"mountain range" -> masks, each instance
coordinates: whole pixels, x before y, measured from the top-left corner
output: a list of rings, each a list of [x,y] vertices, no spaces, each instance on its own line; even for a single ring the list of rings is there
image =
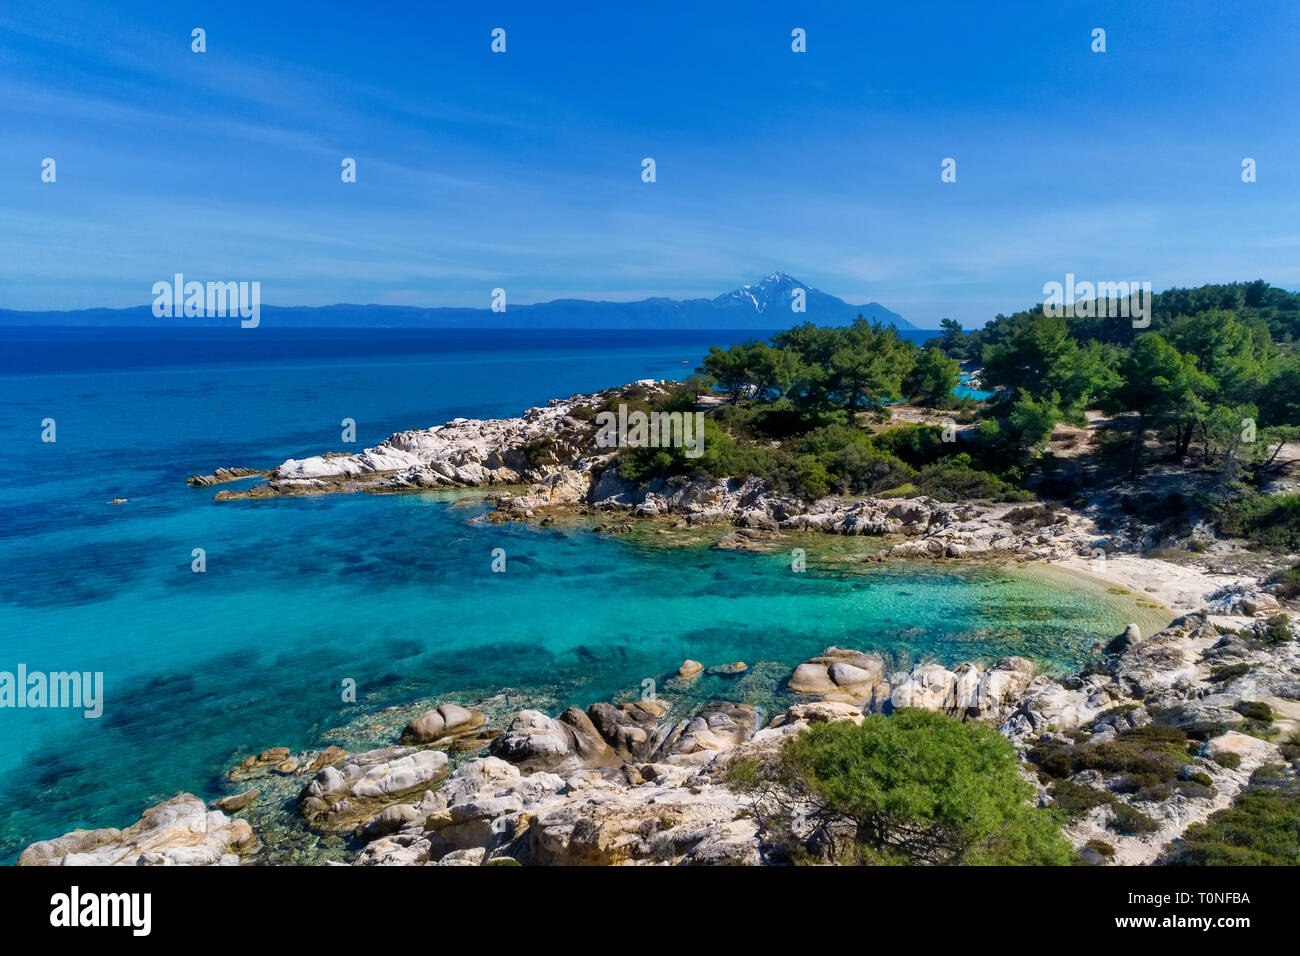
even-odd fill
[[[906,331],[917,328],[878,302],[855,305],[811,287],[784,273],[775,273],[754,284],[748,284],[717,297],[679,300],[659,296],[632,302],[617,302],[565,299],[527,305],[509,305],[500,313],[487,308],[431,308],[404,306],[338,304],[318,307],[262,305],[261,324],[268,327],[295,328],[387,327],[392,328],[714,329],[779,330],[807,321],[822,325],[845,325],[860,315]],[[0,325],[125,326],[189,325],[214,327],[232,324],[230,317],[155,318],[150,304],[122,309],[95,309],[45,312],[0,310]],[[791,307],[797,289],[804,289],[804,313],[794,312]]]

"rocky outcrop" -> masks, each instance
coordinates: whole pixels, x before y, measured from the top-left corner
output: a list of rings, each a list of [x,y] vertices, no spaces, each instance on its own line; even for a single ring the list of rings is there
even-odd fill
[[[422,713],[406,725],[401,735],[401,743],[406,744],[440,746],[471,733],[486,723],[486,718],[481,712],[448,703],[444,703]]]
[[[757,825],[747,814],[746,801],[720,785],[693,787],[650,785],[644,788],[590,787],[538,813],[531,823],[523,851],[529,863],[545,865],[615,865],[638,864],[719,865],[754,865],[761,862]]]
[[[533,408],[516,418],[481,420],[459,418],[432,428],[399,432],[375,446],[356,453],[332,453],[285,461],[267,474],[266,484],[216,494],[217,500],[353,491],[392,492],[443,487],[484,487],[530,484],[523,494],[500,492],[495,496],[498,520],[534,518],[547,510],[561,507],[629,512],[638,516],[676,516],[690,525],[729,523],[737,527],[719,546],[749,548],[783,532],[818,531],[848,535],[906,535],[912,540],[895,544],[884,554],[902,557],[956,557],[986,553],[1043,559],[1096,552],[1097,529],[1083,517],[1051,513],[1051,525],[1008,521],[1014,505],[946,505],[927,497],[904,499],[825,497],[812,501],[772,492],[761,479],[667,478],[640,485],[624,482],[611,465],[618,450],[600,447],[593,419],[597,409],[617,406],[617,402],[666,394],[676,383],[645,381],[592,394],[579,395]],[[219,469],[211,476],[193,476],[191,484],[206,485],[258,473],[248,469]]]
[[[1214,591],[1206,595],[1207,604],[1205,609],[1207,613],[1218,615],[1230,615],[1239,614],[1246,615],[1269,614],[1278,612],[1281,606],[1276,596],[1266,591],[1239,585],[1231,585]]]
[[[594,478],[615,452],[596,445],[597,429],[591,420],[599,407],[665,392],[674,385],[645,381],[601,392],[550,401],[546,406],[531,408],[518,418],[481,420],[458,418],[432,428],[402,431],[373,447],[354,453],[332,453],[285,461],[267,474],[267,483],[246,490],[219,492],[217,500],[354,491],[390,492],[445,487],[476,487],[535,483],[525,497],[503,497],[500,506],[521,516],[536,508],[575,503],[587,499]]]
[[[770,760],[789,736],[819,722],[863,721],[866,714],[916,706],[995,724],[1026,756],[1026,772],[1047,767],[1055,754],[1058,771],[1039,786],[1041,805],[1073,803],[1067,834],[1079,848],[1101,840],[1125,863],[1150,863],[1190,825],[1231,804],[1257,768],[1280,759],[1279,747],[1265,739],[1271,719],[1293,728],[1300,694],[1300,647],[1260,605],[1254,619],[1192,613],[1145,639],[1133,628],[1111,642],[1085,672],[1064,677],[1036,676],[1029,660],[1009,656],[990,666],[925,662],[891,675],[882,656],[835,646],[797,666],[788,681],[789,691],[808,696],[759,726],[759,711],[745,703],[715,702],[685,712],[672,700],[644,700],[567,709],[556,718],[536,710],[520,710],[491,745],[491,755],[453,764],[446,754],[487,724],[482,712],[446,702],[424,712],[405,726],[403,740],[414,744],[350,754],[335,747],[295,754],[285,747],[272,747],[232,768],[231,779],[255,776],[271,797],[257,804],[257,788],[223,797],[212,811],[188,793],[153,808],[128,830],[77,831],[27,847],[20,860],[24,865],[131,864],[236,864],[258,848],[251,826],[226,814],[247,810],[260,828],[267,806],[281,801],[296,776],[314,775],[298,795],[298,812],[311,829],[353,834],[365,843],[353,861],[360,865],[491,865],[496,862],[584,865],[749,864],[768,862],[751,801],[727,788],[726,772],[739,759]],[[1129,774],[1126,760],[1070,763],[1079,749],[1121,743],[1120,757],[1149,737],[1174,766],[1166,776]],[[687,660],[679,671],[697,677],[704,667]]]
[[[232,467],[230,468],[217,468],[212,474],[206,475],[195,474],[186,479],[186,483],[193,487],[204,487],[234,481],[243,478],[266,475],[268,471],[241,467]]]
[[[666,733],[659,723],[666,711],[663,705],[655,701],[639,701],[618,706],[602,703],[594,704],[587,712],[592,725],[623,762],[644,760],[660,746]]]
[[[254,804],[260,796],[260,790],[254,788],[218,799],[215,804],[217,809],[228,814],[233,814]]]
[[[539,770],[565,774],[581,769],[616,766],[620,761],[615,751],[601,735],[587,714],[576,708],[569,708],[556,719],[534,710],[522,710],[491,746],[492,754],[531,772]]]
[[[257,842],[250,824],[241,820],[232,820],[220,810],[210,811],[195,795],[184,793],[145,811],[139,821],[124,829],[75,830],[56,839],[32,844],[24,850],[18,861],[19,866],[206,865],[239,865],[242,856],[256,850]]]
[[[757,711],[752,705],[718,702],[707,705],[695,716],[678,724],[667,737],[658,752],[659,758],[669,763],[701,764],[706,762],[721,751],[730,749],[747,740],[754,730],[757,722]]]
[[[323,768],[300,793],[297,804],[300,815],[310,824],[320,829],[335,830],[350,829],[410,795],[429,789],[446,777],[447,754],[436,750],[417,750],[407,747],[390,747],[349,756],[338,764]]]
[[[865,654],[859,651],[830,647],[822,654],[797,666],[787,685],[791,691],[821,695],[825,699],[860,703],[878,711],[890,694],[888,684],[884,679],[885,662],[879,655]]]
[[[894,675],[893,682],[885,677],[885,662],[880,656],[831,646],[824,654],[798,665],[788,683],[789,690],[818,695],[822,700],[850,703],[868,711],[887,712],[899,707],[915,707],[943,712],[955,717],[978,719],[998,719],[1008,713],[1031,682],[1034,668],[1029,660],[1018,657],[1004,658],[984,672],[974,663],[964,663],[951,670],[936,663],[921,663],[908,673]]]

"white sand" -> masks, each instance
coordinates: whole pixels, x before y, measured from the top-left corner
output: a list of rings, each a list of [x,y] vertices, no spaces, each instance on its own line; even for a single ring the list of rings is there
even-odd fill
[[[1114,555],[1104,558],[1089,558],[1073,555],[1049,563],[1088,577],[1132,591],[1136,595],[1144,594],[1154,602],[1163,605],[1176,614],[1199,610],[1206,604],[1205,595],[1225,585],[1256,585],[1256,579],[1248,575],[1214,574],[1192,566],[1177,564],[1160,559],[1129,555]]]

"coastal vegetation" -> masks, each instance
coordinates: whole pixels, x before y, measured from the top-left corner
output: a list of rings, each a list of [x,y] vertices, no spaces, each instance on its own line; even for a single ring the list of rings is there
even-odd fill
[[[970,333],[946,319],[940,335],[918,348],[891,328],[861,318],[846,327],[826,328],[806,323],[762,340],[709,350],[696,374],[660,405],[691,406],[702,398],[708,410],[703,457],[691,459],[673,449],[624,449],[619,476],[638,483],[672,476],[763,477],[774,491],[812,498],[828,494],[927,495],[940,500],[1027,500],[1037,495],[1068,500],[1111,482],[1132,482],[1173,469],[1201,482],[1189,492],[1171,491],[1129,506],[1163,522],[1158,537],[1184,537],[1193,551],[1192,517],[1204,517],[1222,533],[1281,551],[1300,547],[1300,494],[1264,496],[1259,492],[1284,466],[1284,444],[1300,435],[1300,296],[1259,281],[1168,290],[1153,297],[1149,326],[1135,329],[1130,318],[1109,318],[1103,305],[1077,317],[1050,317],[1041,307],[997,317]],[[982,403],[954,396],[963,363],[980,366],[979,383],[993,396]],[[1085,468],[1072,460],[1071,443],[1052,445],[1054,431],[1092,427]],[[923,413],[896,425],[892,419],[900,404]]]
[[[1019,776],[1015,748],[991,727],[962,721],[931,711],[904,707],[890,716],[870,714],[860,720],[815,724],[785,741],[773,761],[748,758],[734,762],[726,779],[731,788],[749,796],[766,840],[777,854],[799,862],[830,862],[883,865],[1063,865],[1074,858],[1055,812],[1032,807],[1033,788]]]
[[[1172,849],[1165,862],[1170,865],[1197,866],[1255,866],[1300,865],[1300,782],[1281,765],[1266,765],[1255,772],[1248,787],[1239,795],[1231,807],[1215,812],[1205,822],[1192,824]],[[1293,755],[1300,757],[1300,745],[1293,744],[1290,749]]]

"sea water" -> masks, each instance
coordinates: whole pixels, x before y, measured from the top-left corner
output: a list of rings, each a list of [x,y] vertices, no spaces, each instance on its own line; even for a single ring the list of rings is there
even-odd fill
[[[773,689],[791,666],[833,644],[886,653],[895,667],[930,658],[950,664],[1019,652],[1056,671],[1079,664],[1095,641],[1120,632],[1134,609],[1104,590],[991,567],[914,563],[855,566],[811,557],[806,573],[791,572],[789,553],[750,554],[699,546],[657,547],[653,535],[615,536],[581,526],[557,528],[480,521],[489,506],[467,494],[345,495],[214,503],[214,488],[189,488],[184,478],[222,466],[272,467],[286,458],[372,446],[396,431],[464,417],[510,416],[546,400],[632,381],[689,375],[707,348],[753,337],[741,332],[505,332],[277,330],[0,329],[0,670],[102,672],[103,716],[90,720],[74,709],[0,709],[0,861],[11,862],[25,844],[80,827],[126,826],[146,807],[185,789],[209,797],[229,765],[268,746],[317,746],[325,732],[366,712],[428,698],[464,699],[505,689],[561,707],[638,694],[667,681],[687,656],[711,665],[743,660]],[[750,682],[705,677],[699,694],[735,698],[755,693]],[[340,441],[345,417],[356,421],[356,445]],[[491,571],[497,548],[505,553],[506,572]],[[343,699],[347,681],[356,683],[356,703]],[[193,571],[195,548],[203,551],[204,572]]]

